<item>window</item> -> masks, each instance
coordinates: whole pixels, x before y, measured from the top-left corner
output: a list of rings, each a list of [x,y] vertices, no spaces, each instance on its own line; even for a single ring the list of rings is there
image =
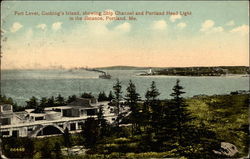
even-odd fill
[[[2,135],[9,135],[10,134],[9,131],[4,131],[3,130]]]
[[[96,110],[94,109],[90,109],[88,110],[87,111],[87,115],[95,115],[96,114]]]
[[[2,118],[0,121],[2,126],[3,125],[10,125],[11,121],[10,123],[11,119],[9,118]]]
[[[67,117],[71,117],[72,115],[71,110],[69,109],[65,110],[63,110],[63,116]]]
[[[83,122],[79,122],[78,125],[78,129],[82,129],[84,125],[84,123]]]
[[[19,131],[18,130],[14,130],[12,133],[13,138],[14,137],[18,137],[19,135]]]
[[[12,106],[10,105],[3,105],[3,111],[8,111],[12,110]]]
[[[42,120],[44,120],[44,117],[35,117],[35,121]]]
[[[76,123],[72,123],[71,122],[70,127],[71,132],[72,130],[76,130]]]

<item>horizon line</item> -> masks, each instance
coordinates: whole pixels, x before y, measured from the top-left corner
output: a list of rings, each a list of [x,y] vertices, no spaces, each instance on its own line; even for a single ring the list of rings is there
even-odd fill
[[[116,65],[106,66],[94,67],[82,66],[78,66],[66,68],[62,66],[58,65],[60,66],[43,67],[39,68],[1,68],[0,72],[1,71],[4,70],[51,70],[66,69],[71,69],[88,68],[100,68],[98,69],[104,68],[108,68],[123,67],[140,68],[184,68],[201,67],[250,67],[250,66],[244,65],[217,65],[201,66],[140,66],[124,65]]]

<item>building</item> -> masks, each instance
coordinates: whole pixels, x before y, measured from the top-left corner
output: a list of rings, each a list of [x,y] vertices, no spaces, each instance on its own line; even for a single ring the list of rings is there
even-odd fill
[[[104,112],[104,116],[111,124],[114,119],[115,121],[115,114],[111,112],[112,108],[111,109],[107,102],[98,102],[95,98],[90,99],[86,98],[78,98],[77,100],[71,103],[66,106],[46,107],[43,113],[33,113],[34,109],[25,109],[25,111],[19,112],[13,112],[13,106],[8,104],[0,105],[0,119],[1,127],[0,131],[4,137],[14,136],[17,137],[36,137],[50,135],[63,134],[66,127],[72,133],[80,131],[86,119],[92,117],[97,119],[97,114],[100,106],[103,106]]]

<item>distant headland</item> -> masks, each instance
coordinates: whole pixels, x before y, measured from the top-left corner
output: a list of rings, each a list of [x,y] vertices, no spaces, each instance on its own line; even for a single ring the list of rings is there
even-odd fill
[[[242,75],[246,75],[250,74],[250,68],[247,66],[204,66],[196,67],[198,66],[192,67],[145,67],[127,66],[112,66],[108,67],[100,67],[95,69],[115,70],[149,70],[144,72],[146,73],[139,74],[142,76],[162,75],[181,76],[214,76],[231,75],[235,75],[237,74]]]

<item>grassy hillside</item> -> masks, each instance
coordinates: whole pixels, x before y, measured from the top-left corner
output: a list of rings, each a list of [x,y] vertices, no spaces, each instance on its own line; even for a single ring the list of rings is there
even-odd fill
[[[236,95],[226,95],[206,96],[192,97],[194,98],[187,99],[187,101],[189,108],[195,118],[196,116],[195,124],[199,124],[201,120],[207,126],[214,132],[215,132],[218,138],[222,141],[228,142],[236,145],[239,151],[239,156],[247,155],[249,142],[248,130],[248,126],[249,108],[248,110],[249,102],[249,94],[240,94]]]

